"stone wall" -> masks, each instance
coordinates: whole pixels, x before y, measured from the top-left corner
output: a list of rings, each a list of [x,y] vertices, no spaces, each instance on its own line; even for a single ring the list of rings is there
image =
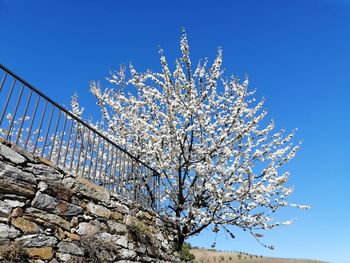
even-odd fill
[[[7,262],[149,262],[171,262],[178,261],[174,249],[176,247],[174,242],[175,234],[174,226],[170,221],[160,217],[155,213],[121,198],[121,197],[72,174],[67,173],[44,159],[36,158],[2,141],[0,145],[0,261]]]

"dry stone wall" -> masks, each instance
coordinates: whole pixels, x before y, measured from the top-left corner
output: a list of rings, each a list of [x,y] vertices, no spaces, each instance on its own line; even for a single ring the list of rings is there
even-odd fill
[[[44,159],[36,158],[2,141],[0,145],[0,262],[48,262],[52,263],[63,262],[177,262],[176,245],[174,241],[176,232],[172,222],[142,207],[124,200],[119,196],[80,177],[67,173]]]

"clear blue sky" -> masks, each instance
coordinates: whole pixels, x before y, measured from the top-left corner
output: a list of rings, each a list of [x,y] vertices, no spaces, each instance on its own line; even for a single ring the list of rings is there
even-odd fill
[[[158,45],[163,48],[171,61],[179,54],[180,27],[186,27],[194,60],[207,56],[211,59],[215,56],[217,47],[221,46],[224,51],[224,65],[227,71],[242,77],[248,72],[252,86],[257,88],[259,97],[266,96],[270,119],[274,118],[278,127],[288,129],[299,128],[298,137],[304,142],[301,150],[289,167],[292,176],[290,182],[296,189],[292,201],[311,204],[313,208],[308,211],[288,210],[280,212],[280,219],[298,218],[295,224],[266,233],[265,243],[277,245],[276,251],[266,250],[245,233],[234,229],[237,239],[231,240],[219,235],[216,248],[226,250],[237,250],[262,255],[321,259],[333,262],[350,262],[350,174],[350,0],[295,0],[187,1],[114,1],[110,0],[100,1],[54,1],[0,0],[0,62],[14,71],[60,103],[68,105],[72,94],[76,91],[80,94],[81,100],[88,112],[94,112],[94,98],[88,93],[89,81],[105,78],[109,69],[118,68],[121,63],[133,62],[139,71],[149,68],[159,70]],[[207,231],[191,240],[193,245],[209,247],[215,238]]]

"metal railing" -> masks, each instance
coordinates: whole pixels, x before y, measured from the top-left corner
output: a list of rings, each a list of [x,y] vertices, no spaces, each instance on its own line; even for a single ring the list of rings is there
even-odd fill
[[[2,76],[0,84],[0,137],[37,156],[44,157],[57,165],[77,174],[95,183],[119,194],[123,197],[155,210],[159,208],[160,181],[159,173],[117,145],[103,134],[86,123],[69,111],[51,99],[27,82],[0,64],[0,77]]]

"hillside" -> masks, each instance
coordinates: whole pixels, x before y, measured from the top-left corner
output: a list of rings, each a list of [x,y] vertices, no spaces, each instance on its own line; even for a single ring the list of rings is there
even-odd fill
[[[194,262],[203,263],[213,263],[211,262],[220,263],[284,263],[282,262],[291,263],[326,263],[323,261],[316,260],[296,259],[275,258],[269,257],[263,257],[254,255],[246,254],[242,254],[231,252],[224,252],[206,249],[191,249],[191,253],[195,255],[195,259]]]

